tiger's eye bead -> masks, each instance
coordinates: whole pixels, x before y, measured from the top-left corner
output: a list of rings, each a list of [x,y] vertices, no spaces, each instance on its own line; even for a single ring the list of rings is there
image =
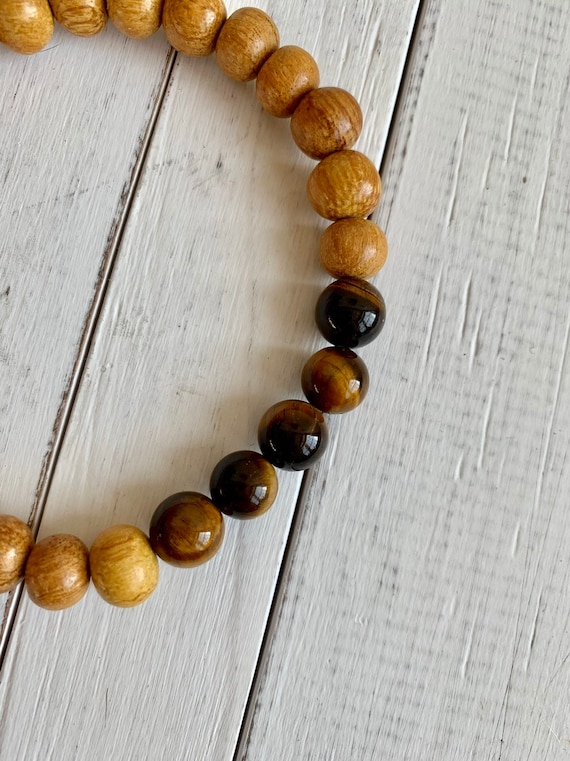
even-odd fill
[[[344,413],[355,409],[365,397],[369,386],[369,375],[365,364],[356,354],[349,349],[336,347],[327,347],[314,354],[306,363],[302,372],[302,388],[309,402],[315,407],[326,413]]]
[[[154,550],[161,559],[172,565],[180,567],[193,567],[201,564],[212,558],[221,545],[224,535],[224,523],[222,514],[210,499],[198,492],[182,492],[170,496],[159,505],[152,516],[150,528],[150,541]]]
[[[72,34],[83,37],[89,37],[98,34],[106,26],[107,14],[105,0],[50,0],[51,9],[57,21]]]
[[[293,114],[290,125],[293,138],[298,147],[308,156],[315,159],[322,159],[333,152],[352,147],[361,133],[363,120],[361,108],[355,98],[344,89],[333,87],[313,89],[304,97]]]
[[[30,553],[26,566],[25,577],[26,587],[30,598],[36,605],[49,610],[63,610],[75,604],[87,593],[90,578],[88,549],[80,539],[72,535],[64,534],[55,534],[47,537],[36,544]]]
[[[255,8],[245,7],[234,12],[227,20],[223,26],[216,42],[216,56],[218,64],[224,73],[234,80],[243,82],[253,80],[269,56],[276,51],[279,46],[279,34],[276,26],[271,17],[261,10]]]
[[[262,453],[274,466],[288,470],[298,471],[305,470],[318,461],[325,451],[328,440],[328,428],[321,412],[306,402],[295,400],[286,400],[273,405],[261,418],[258,431],[258,440]]]
[[[52,36],[54,28],[53,15],[47,0],[0,0],[0,41],[18,53],[27,54],[33,54],[39,52],[48,43]]]
[[[328,227],[322,235],[320,243],[320,257],[322,265],[333,277],[340,278],[350,276],[367,279],[377,273],[383,266],[387,257],[387,242],[383,231],[372,221],[359,218],[348,218],[339,220]]]
[[[226,18],[226,9],[222,0],[164,0],[162,22],[167,39],[174,48],[185,55],[197,57],[208,56],[214,51],[217,37]]]
[[[33,535],[28,525],[14,516],[8,515],[0,515],[0,593],[8,592],[15,588],[20,580],[24,575],[26,561],[34,543]]]
[[[109,17],[113,23],[124,35],[137,39],[144,39],[152,35],[160,28],[163,0],[107,0],[107,8]]]
[[[307,194],[310,202],[317,213],[330,220],[336,220],[347,217],[367,217],[377,205],[381,194],[381,181],[377,168],[364,154],[353,150],[342,150],[328,156],[319,163],[310,174],[307,187]]]
[[[110,604],[120,607],[133,607],[145,601],[157,587],[159,572],[158,561],[146,535],[136,527],[129,525],[115,525],[104,530],[97,536],[90,550],[90,560],[92,580],[100,596]]]
[[[359,278],[342,278],[329,285],[322,293],[317,302],[315,315],[318,328],[326,340],[336,346],[351,348],[368,344],[378,336],[384,326],[386,311],[384,301],[379,291],[371,284]]]
[[[254,451],[238,451],[225,456],[215,467],[210,478],[210,489],[213,501],[224,514],[239,518],[253,518],[263,514],[271,507],[277,495],[278,487],[277,476],[274,467],[263,457]]]
[[[296,46],[283,46],[274,52],[265,63],[259,72],[256,83],[256,91],[258,99],[264,109],[272,115],[281,118],[286,118],[292,115],[302,98],[309,92],[318,86],[320,79],[318,67],[311,55],[301,48]]]

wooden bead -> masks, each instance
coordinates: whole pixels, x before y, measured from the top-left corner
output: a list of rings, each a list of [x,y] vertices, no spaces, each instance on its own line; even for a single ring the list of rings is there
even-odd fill
[[[292,116],[290,127],[294,141],[303,152],[314,159],[322,159],[333,152],[352,147],[360,135],[362,129],[363,119],[361,108],[355,98],[345,90],[334,87],[312,89],[301,101]]]
[[[258,431],[258,441],[263,455],[276,467],[297,471],[305,470],[318,461],[325,451],[328,441],[328,428],[321,412],[306,402],[295,400],[286,400],[273,405],[261,418]]]
[[[159,573],[158,561],[146,535],[136,527],[129,525],[115,525],[104,530],[97,536],[90,550],[91,573],[94,584],[101,597],[109,603],[119,607],[133,607],[145,601],[157,586]]]
[[[167,39],[174,48],[183,54],[196,57],[207,56],[214,51],[217,37],[226,18],[226,9],[222,0],[164,0],[162,22]]]
[[[324,338],[333,345],[349,348],[366,345],[376,338],[384,326],[386,314],[385,304],[380,292],[370,283],[360,278],[342,278],[329,285],[321,294],[317,302],[315,316],[317,325]]]
[[[26,561],[34,543],[33,535],[28,525],[14,516],[8,515],[0,515],[0,593],[8,592],[15,588],[20,580],[24,575]]]
[[[302,389],[311,405],[324,412],[334,414],[347,412],[356,408],[366,396],[369,385],[369,375],[365,363],[353,352],[348,348],[327,347],[314,354],[306,363],[302,372]]]
[[[213,502],[224,514],[243,519],[253,518],[264,514],[274,503],[278,490],[278,481],[274,467],[263,457],[256,452],[244,450],[231,453],[225,457],[215,466],[210,479],[210,488]]]
[[[51,9],[57,21],[72,34],[83,37],[94,36],[104,29],[107,19],[105,0],[50,0]]]
[[[223,26],[216,43],[216,56],[219,66],[226,75],[237,81],[249,81],[255,78],[263,65],[270,55],[276,51],[279,46],[279,34],[276,26],[271,17],[260,9],[247,7],[235,11],[227,20]]]
[[[107,0],[107,8],[109,17],[115,26],[126,36],[137,39],[143,39],[152,35],[160,28],[161,22],[163,0]]]
[[[296,46],[285,46],[280,48],[269,57],[259,72],[256,83],[256,91],[258,99],[264,109],[274,116],[282,118],[291,117],[302,98],[309,92],[318,86],[320,78],[318,67],[311,55],[301,48]]]
[[[210,499],[198,492],[182,492],[170,496],[159,505],[152,516],[150,528],[150,542],[157,555],[167,563],[180,567],[193,567],[201,564],[212,558],[222,544],[225,528],[222,514]]]
[[[387,240],[382,230],[372,221],[360,218],[349,218],[336,221],[326,229],[321,238],[320,245],[320,259],[323,266],[333,277],[339,278],[349,276],[362,278],[366,279],[376,274],[383,266],[387,257]]]
[[[351,150],[342,150],[326,157],[312,171],[308,181],[307,192],[310,202],[317,213],[327,219],[334,220],[349,217],[367,217],[378,204],[381,193],[381,183],[378,171],[374,164],[360,152]]]
[[[53,15],[47,0],[0,0],[0,41],[18,53],[27,54],[33,54],[40,51],[48,43],[52,36],[54,28]]]
[[[89,552],[84,543],[76,536],[65,534],[55,534],[47,537],[36,544],[30,553],[26,566],[25,577],[26,587],[30,598],[36,605],[49,610],[63,610],[75,604],[86,594],[89,584]]]

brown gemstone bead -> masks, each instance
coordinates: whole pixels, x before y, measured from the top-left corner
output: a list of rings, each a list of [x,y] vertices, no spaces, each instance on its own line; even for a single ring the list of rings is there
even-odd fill
[[[150,541],[154,550],[161,559],[170,564],[181,567],[193,567],[208,561],[217,551],[221,545],[224,535],[224,522],[222,514],[210,499],[198,492],[182,492],[170,496],[159,505],[152,516],[150,528]]]
[[[369,376],[366,366],[359,356],[349,349],[336,347],[327,347],[314,354],[306,363],[302,372],[302,388],[309,402],[315,407],[326,413],[344,413],[355,409],[366,396],[369,385]]]
[[[302,98],[309,92],[318,86],[320,79],[318,67],[311,55],[301,48],[296,46],[284,46],[275,51],[265,63],[259,72],[256,83],[256,91],[258,99],[264,109],[272,115],[281,118],[286,118],[292,115]]]
[[[15,51],[24,54],[33,54],[40,51],[49,41],[53,34],[54,26],[53,15],[47,0],[0,0],[0,41]]]
[[[332,87],[316,88],[308,93],[299,104],[292,117],[290,126],[293,138],[298,147],[308,156],[315,159],[322,159],[333,152],[352,147],[360,135],[363,121],[362,111],[356,99],[349,93],[341,88]]]
[[[375,223],[369,220],[360,218],[348,218],[336,221],[326,229],[321,238],[320,245],[320,258],[323,266],[334,278],[349,277],[370,278],[383,267],[387,257],[387,241],[384,233]]]
[[[263,457],[255,452],[246,450],[234,452],[226,456],[215,466],[210,479],[210,488],[213,502],[224,514],[239,518],[253,518],[261,515],[267,511],[273,504],[277,495],[278,487],[277,475],[273,466]]]
[[[0,515],[0,593],[8,592],[15,588],[20,580],[24,575],[26,561],[34,543],[33,535],[28,525],[16,517],[9,515]]]
[[[50,0],[51,9],[57,21],[72,34],[83,37],[94,36],[104,29],[107,19],[105,0]]]
[[[222,0],[164,0],[162,22],[167,39],[174,48],[185,55],[200,57],[209,55],[214,51],[217,37],[226,18],[226,9]]]
[[[377,168],[363,153],[351,150],[342,150],[327,156],[312,171],[308,181],[307,190],[308,198],[316,212],[327,219],[336,220],[347,217],[367,217],[377,205],[381,194],[381,182]]]
[[[384,300],[380,293],[371,283],[359,278],[342,278],[330,284],[321,294],[317,302],[315,316],[317,325],[324,338],[333,345],[350,348],[366,345],[375,339],[381,331],[385,323],[386,311]]]
[[[227,20],[223,26],[216,42],[216,56],[218,64],[224,73],[234,80],[244,82],[254,79],[265,62],[279,47],[279,34],[276,26],[270,16],[258,8],[245,7],[234,12]]]
[[[157,586],[159,574],[158,561],[146,535],[136,527],[129,525],[115,525],[104,530],[97,536],[90,550],[90,560],[92,579],[96,589],[103,599],[113,605],[120,607],[133,607],[145,601],[152,593]]]
[[[321,412],[306,402],[295,400],[285,400],[274,405],[262,416],[258,430],[258,440],[262,453],[274,466],[288,470],[298,471],[305,470],[318,461],[325,451],[328,440],[328,428]]]
[[[26,566],[25,577],[26,587],[30,598],[36,605],[49,610],[63,610],[75,604],[87,593],[90,578],[88,549],[80,539],[72,535],[64,534],[56,534],[47,537],[36,544],[30,553]]]
[[[152,35],[160,28],[163,0],[107,0],[107,8],[109,17],[113,23],[124,35],[137,39],[144,39]]]

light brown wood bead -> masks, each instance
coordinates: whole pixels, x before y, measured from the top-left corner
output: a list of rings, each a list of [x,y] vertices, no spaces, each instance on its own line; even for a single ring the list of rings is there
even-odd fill
[[[207,56],[214,51],[218,35],[226,18],[226,9],[222,0],[164,0],[162,22],[167,39],[174,48],[183,54],[196,57]]]
[[[369,278],[376,274],[383,266],[387,257],[387,242],[384,232],[372,221],[360,218],[349,218],[336,221],[325,230],[320,240],[320,257],[323,267],[335,278],[349,277]]]
[[[381,182],[377,168],[363,153],[351,150],[342,150],[326,157],[312,171],[308,181],[307,190],[308,198],[316,212],[327,219],[336,220],[348,217],[367,217],[377,205],[381,194]]]
[[[94,36],[104,29],[107,19],[105,0],[49,0],[53,14],[57,21],[72,34],[83,37]]]
[[[158,582],[159,571],[157,558],[146,535],[136,527],[128,525],[116,525],[106,529],[99,534],[91,547],[90,556],[91,572],[94,585],[101,597],[109,603],[119,607],[133,607],[145,601],[155,589]]]
[[[85,594],[89,585],[89,555],[87,547],[79,538],[68,534],[55,534],[47,537],[36,544],[30,553],[26,566],[25,577],[26,587],[30,598],[36,605],[49,610],[61,610],[76,604]]]
[[[234,12],[227,20],[223,26],[216,43],[216,56],[219,66],[226,75],[237,81],[249,81],[255,78],[263,65],[272,53],[276,51],[279,46],[279,34],[276,26],[270,16],[263,11],[256,8],[246,7]]]
[[[0,593],[8,592],[15,588],[20,580],[24,575],[26,561],[34,543],[33,535],[28,525],[13,515],[0,515]]]
[[[352,147],[360,135],[362,129],[363,119],[361,108],[353,96],[342,88],[326,87],[313,90],[305,96],[296,109],[291,120],[291,130],[293,138],[299,148],[307,155],[315,159],[321,159],[336,151]]]
[[[42,50],[52,37],[54,26],[53,15],[47,0],[0,0],[0,41],[15,51],[22,54],[33,54]]]
[[[163,0],[107,0],[107,9],[109,17],[115,26],[126,36],[137,39],[144,39],[155,33],[160,27],[161,23]]]
[[[319,70],[315,61],[309,53],[297,46],[283,46],[271,55],[259,72],[256,83],[256,91],[258,99],[264,109],[272,115],[281,118],[286,118],[291,116],[304,96],[319,85],[320,77]]]

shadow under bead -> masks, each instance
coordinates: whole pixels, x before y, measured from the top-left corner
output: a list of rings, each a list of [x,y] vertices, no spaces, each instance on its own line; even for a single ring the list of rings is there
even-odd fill
[[[288,470],[299,471],[307,469],[320,459],[324,452],[328,443],[328,428],[324,417],[320,411],[306,402],[297,400],[285,400],[274,405],[262,416],[258,430],[259,445],[263,455],[276,467]]]
[[[274,467],[266,459],[255,451],[242,450],[226,455],[215,467],[210,478],[210,489],[213,503],[225,514],[242,519],[255,518],[265,513],[274,503],[278,490],[278,481]]]
[[[384,300],[380,293],[371,283],[359,278],[342,278],[330,284],[321,294],[317,302],[315,313],[316,322],[320,332],[327,341],[335,346],[351,348],[368,344],[378,336],[385,324],[386,310]]]
[[[353,410],[362,402],[367,393],[369,385],[369,375],[366,366],[360,357],[349,349],[338,347],[327,347],[315,353],[306,363],[302,372],[302,389],[311,404],[325,413],[338,414]]]

